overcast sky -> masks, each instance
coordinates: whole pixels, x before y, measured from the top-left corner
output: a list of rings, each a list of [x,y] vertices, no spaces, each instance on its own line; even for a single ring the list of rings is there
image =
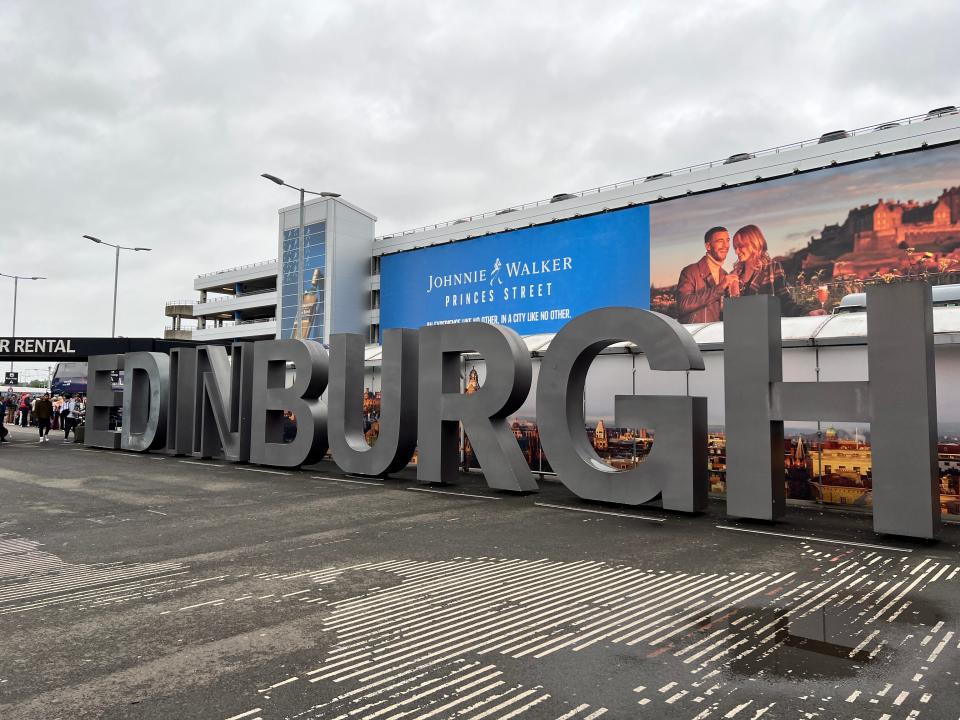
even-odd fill
[[[165,300],[195,297],[191,278],[200,273],[268,258],[275,252],[278,207],[296,201],[294,194],[257,177],[267,171],[316,190],[333,190],[379,217],[378,235],[811,137],[828,130],[860,127],[958,102],[960,4],[953,2],[561,2],[296,2],[123,2],[4,0],[0,5],[0,272],[47,275],[50,279],[20,285],[18,335],[108,335],[112,293],[113,251],[81,239],[83,234],[154,250],[121,257],[118,335],[162,336]],[[9,335],[13,283],[0,277],[0,334]]]

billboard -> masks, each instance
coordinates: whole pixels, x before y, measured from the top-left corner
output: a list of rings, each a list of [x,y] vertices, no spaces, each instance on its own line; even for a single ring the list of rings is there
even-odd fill
[[[468,241],[385,255],[381,262],[381,329],[476,321],[492,322],[507,325],[523,335],[554,332],[573,317],[601,306],[649,307],[649,207],[639,206],[617,211],[490,235]]]
[[[651,208],[651,308],[687,323],[721,321],[724,299],[737,295],[774,294],[780,297],[783,316],[830,314],[845,294],[862,291],[866,283],[905,277],[925,278],[935,284],[960,283],[960,146],[954,145],[841,166],[660,203]]]
[[[280,339],[296,338],[323,341],[324,299],[326,263],[325,221],[305,225],[302,253],[299,238],[299,227],[285,230],[282,237],[281,257],[280,325]]]

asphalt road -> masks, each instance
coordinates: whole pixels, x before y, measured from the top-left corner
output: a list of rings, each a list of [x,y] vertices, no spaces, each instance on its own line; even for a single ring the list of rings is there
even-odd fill
[[[949,525],[937,544],[874,535],[869,517],[796,508],[778,525],[733,522],[718,501],[703,515],[692,517],[651,508],[608,507],[580,501],[556,482],[541,481],[541,493],[513,497],[488,490],[479,475],[462,476],[457,485],[423,489],[410,471],[387,481],[348,478],[330,462],[294,471],[89,449],[59,439],[38,446],[32,432],[16,430],[0,452],[0,718],[189,718],[253,720],[324,718],[708,718],[960,718],[960,527]]]

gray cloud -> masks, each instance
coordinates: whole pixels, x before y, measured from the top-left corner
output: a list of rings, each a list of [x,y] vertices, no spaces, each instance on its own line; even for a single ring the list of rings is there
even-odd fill
[[[154,248],[153,254],[122,257],[120,334],[160,336],[164,300],[192,296],[192,277],[200,272],[267,258],[274,249],[277,208],[296,199],[257,177],[266,170],[320,189],[333,189],[379,216],[380,234],[819,135],[825,130],[863,126],[950,103],[960,53],[952,35],[960,17],[957,3],[770,3],[564,2],[486,3],[264,2],[146,3],[9,0],[0,6],[0,183],[5,213],[0,245],[2,271],[47,274],[51,280],[23,287],[17,328],[31,334],[103,334],[109,329],[112,271],[110,252],[79,239],[83,233]],[[0,285],[0,328],[8,328],[8,287]]]

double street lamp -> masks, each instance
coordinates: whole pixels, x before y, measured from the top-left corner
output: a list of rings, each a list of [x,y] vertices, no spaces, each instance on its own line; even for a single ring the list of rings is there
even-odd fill
[[[262,177],[278,185],[299,191],[299,225],[298,248],[298,280],[297,303],[297,312],[294,322],[294,331],[299,327],[301,318],[301,296],[304,291],[304,246],[305,240],[304,236],[305,228],[305,195],[308,194],[326,198],[332,198],[341,197],[338,193],[326,191],[318,192],[288,184],[283,179],[268,173],[261,173]],[[283,270],[281,266],[279,276],[282,282]],[[282,304],[282,287],[280,292]],[[281,335],[282,333],[282,317],[281,319]]]
[[[14,290],[13,313],[11,337],[16,337],[16,320],[17,302],[18,286],[19,280],[42,280],[47,278],[40,276],[23,276],[0,273],[0,276],[9,278],[14,280]],[[11,359],[10,367],[11,373],[13,370],[13,362]]]
[[[141,251],[151,251],[151,248],[141,247],[130,247],[122,246],[106,242],[96,237],[89,235],[83,235],[83,237],[95,243],[109,246],[115,248],[115,267],[114,280],[113,309],[111,333],[111,337],[115,337],[117,297],[118,278],[119,258],[120,250]]]

